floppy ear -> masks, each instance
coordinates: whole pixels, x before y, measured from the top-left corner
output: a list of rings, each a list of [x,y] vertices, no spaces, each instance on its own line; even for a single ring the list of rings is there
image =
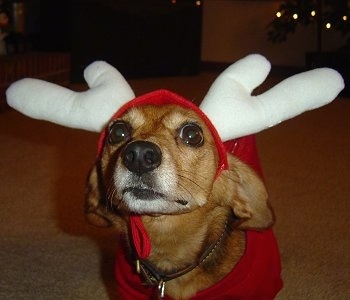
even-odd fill
[[[257,174],[248,166],[233,156],[228,154],[229,166],[229,170],[223,171],[214,183],[213,194],[215,198],[220,199],[222,205],[231,207],[232,210],[235,216],[240,219],[239,229],[248,229],[261,230],[270,227],[274,222],[274,214],[267,200],[268,198],[267,192],[264,184]]]
[[[103,227],[111,227],[109,226],[120,227],[121,225],[121,220],[120,216],[112,204],[108,202],[106,190],[103,180],[99,163],[100,163],[99,159],[94,165],[90,172],[88,176],[86,188],[85,199],[85,208],[84,212],[89,223],[96,226]]]

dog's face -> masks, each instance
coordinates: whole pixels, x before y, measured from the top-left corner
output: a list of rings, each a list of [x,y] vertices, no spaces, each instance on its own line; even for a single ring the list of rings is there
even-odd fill
[[[165,105],[163,106],[142,106],[131,109],[119,118],[111,122],[108,127],[108,134],[102,155],[101,164],[105,174],[113,182],[105,182],[108,186],[107,197],[117,209],[142,214],[177,214],[193,210],[205,204],[212,187],[218,163],[216,147],[208,128],[195,112],[173,105]]]
[[[133,213],[156,216],[163,215],[177,215],[191,212],[199,208],[223,206],[231,208],[237,217],[242,218],[249,227],[259,228],[269,226],[272,222],[272,214],[266,203],[267,196],[264,186],[261,181],[252,170],[231,156],[229,158],[230,169],[222,172],[216,179],[219,157],[213,136],[205,123],[195,112],[176,105],[169,104],[160,106],[149,105],[133,107],[108,125],[101,158],[91,172],[88,187],[86,212],[91,222],[104,225],[106,220],[115,224],[115,217],[117,213],[128,214]]]

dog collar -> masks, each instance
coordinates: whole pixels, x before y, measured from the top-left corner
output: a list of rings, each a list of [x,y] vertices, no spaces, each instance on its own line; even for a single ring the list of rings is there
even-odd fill
[[[136,260],[136,270],[138,274],[142,275],[145,284],[149,286],[157,286],[158,290],[158,294],[160,298],[163,298],[165,293],[165,283],[188,273],[198,267],[211,256],[222,242],[224,238],[227,234],[227,226],[228,222],[225,222],[224,228],[219,238],[208,247],[203,253],[198,260],[198,261],[184,268],[171,273],[165,273],[160,271],[151,263],[147,260],[138,258]]]

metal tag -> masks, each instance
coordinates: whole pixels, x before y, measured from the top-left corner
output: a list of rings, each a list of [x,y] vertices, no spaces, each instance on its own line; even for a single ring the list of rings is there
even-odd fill
[[[159,299],[160,299],[164,298],[165,292],[165,281],[161,280],[158,284],[158,293]]]

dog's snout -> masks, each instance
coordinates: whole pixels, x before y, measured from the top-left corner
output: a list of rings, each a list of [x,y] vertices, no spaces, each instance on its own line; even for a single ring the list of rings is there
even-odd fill
[[[162,154],[160,148],[155,144],[151,142],[145,141],[135,141],[128,144],[124,150],[122,155],[122,159],[124,164],[130,171],[139,175],[153,170],[157,168],[161,164]]]

